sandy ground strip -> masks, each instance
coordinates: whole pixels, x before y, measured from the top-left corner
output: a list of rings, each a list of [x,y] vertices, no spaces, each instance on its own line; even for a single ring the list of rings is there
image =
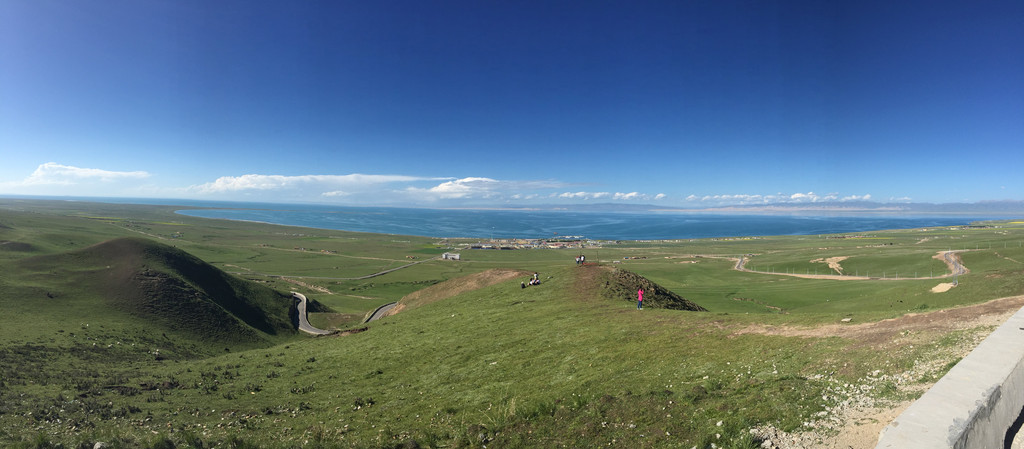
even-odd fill
[[[849,256],[835,256],[837,257],[821,258],[816,259],[809,261],[812,263],[826,263],[828,267],[839,275],[843,275],[843,269],[840,264],[843,261],[849,258]]]

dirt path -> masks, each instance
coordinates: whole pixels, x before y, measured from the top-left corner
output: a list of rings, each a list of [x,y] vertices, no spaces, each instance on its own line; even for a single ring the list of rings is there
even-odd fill
[[[958,253],[962,252],[964,251],[941,251],[932,257],[941,260],[945,262],[951,273],[943,277],[949,277],[969,273],[969,270],[963,265]]]
[[[983,303],[924,313],[910,313],[897,318],[867,323],[841,323],[812,327],[800,327],[760,325],[751,325],[734,333],[739,334],[751,334],[808,337],[826,337],[835,336],[853,339],[870,345],[881,345],[892,342],[896,336],[907,331],[919,332],[930,331],[943,332],[966,329],[981,326],[1001,324],[1024,305],[1024,295],[996,299]]]

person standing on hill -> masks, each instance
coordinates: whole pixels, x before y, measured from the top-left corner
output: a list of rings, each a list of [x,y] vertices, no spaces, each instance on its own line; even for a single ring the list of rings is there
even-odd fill
[[[637,309],[642,311],[643,297],[644,292],[642,288],[638,289],[638,300]]]

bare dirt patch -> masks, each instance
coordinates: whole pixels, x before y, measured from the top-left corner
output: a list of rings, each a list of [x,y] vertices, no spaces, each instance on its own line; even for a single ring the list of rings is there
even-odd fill
[[[336,333],[335,336],[340,337],[352,335],[359,333],[365,332],[370,328],[366,327],[360,327],[362,328],[351,329],[339,332]]]
[[[933,293],[940,293],[947,292],[957,285],[953,283],[941,283],[929,290]]]
[[[871,448],[876,446],[881,429],[897,418],[914,401],[903,401],[891,407],[874,407],[866,409],[853,411],[848,417],[849,421],[838,433],[833,440],[826,442],[828,448],[832,449],[861,448]]]
[[[444,281],[409,294],[403,297],[396,306],[383,316],[389,316],[398,313],[408,307],[417,307],[452,297],[457,295],[521,277],[529,276],[533,274],[523,270],[501,269],[493,269]]]
[[[843,269],[840,264],[843,261],[849,258],[849,256],[835,256],[837,257],[821,258],[816,259],[809,261],[812,263],[826,263],[831,270],[840,275],[844,274],[843,273]]]
[[[880,407],[868,406],[850,409],[843,416],[844,423],[833,433],[812,432],[786,433],[769,426],[754,428],[751,433],[758,435],[764,441],[771,442],[761,446],[776,449],[804,449],[808,448],[823,449],[870,449],[876,446],[881,429],[901,414],[914,401],[903,401],[889,406]]]
[[[587,301],[597,296],[597,286],[602,282],[601,278],[608,275],[613,271],[611,268],[603,266],[585,266],[576,272],[575,282],[573,291],[574,293],[573,298],[580,301]]]

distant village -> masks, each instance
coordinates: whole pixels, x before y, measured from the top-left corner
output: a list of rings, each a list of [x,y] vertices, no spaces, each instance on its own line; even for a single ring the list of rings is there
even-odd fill
[[[530,249],[552,249],[597,248],[611,242],[607,241],[594,240],[588,239],[582,236],[560,236],[560,237],[545,239],[493,239],[485,241],[479,241],[475,243],[461,243],[457,244],[458,249],[475,250],[507,250]],[[438,243],[439,246],[445,246],[449,248],[456,248],[447,240],[443,240]]]
[[[494,239],[472,243],[459,243],[454,245],[446,239],[437,242],[438,247],[442,247],[454,250],[508,250],[531,249],[565,249],[600,248],[603,244],[614,243],[610,241],[601,241],[587,239],[581,236],[563,236],[558,238],[546,239]],[[440,257],[444,260],[461,260],[461,253],[446,252]]]

